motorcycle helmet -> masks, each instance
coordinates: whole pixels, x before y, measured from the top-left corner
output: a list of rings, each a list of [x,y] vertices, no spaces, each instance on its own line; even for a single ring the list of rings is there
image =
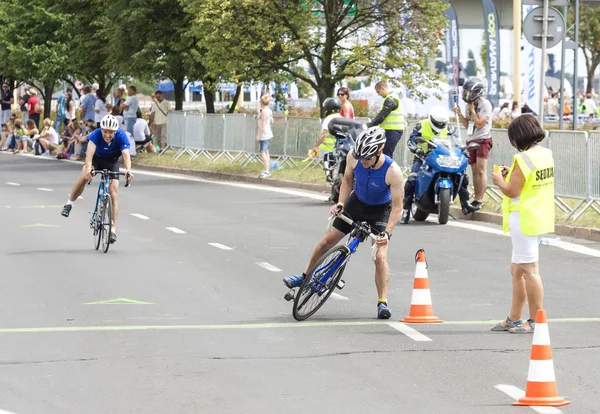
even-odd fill
[[[441,133],[447,126],[449,121],[449,117],[448,112],[445,108],[440,105],[436,105],[430,110],[429,117],[429,121],[434,132],[437,134]]]
[[[364,160],[369,159],[376,155],[378,150],[386,143],[385,130],[377,126],[373,126],[365,130],[358,136],[353,152],[353,157],[358,160]]]
[[[339,112],[341,108],[341,103],[339,99],[337,98],[326,98],[323,103],[323,108],[325,111],[326,115],[328,115],[335,112]]]
[[[482,96],[484,92],[484,88],[483,84],[481,80],[477,78],[471,78],[466,81],[464,85],[463,84],[462,98],[466,103],[470,103]]]

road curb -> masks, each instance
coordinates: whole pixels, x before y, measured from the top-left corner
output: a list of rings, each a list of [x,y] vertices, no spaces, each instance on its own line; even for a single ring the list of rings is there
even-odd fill
[[[293,181],[269,178],[270,179],[261,179],[249,176],[199,170],[193,170],[175,167],[167,167],[136,163],[132,166],[141,170],[169,173],[180,174],[222,181],[231,181],[274,186],[276,187],[300,189],[318,192],[329,193],[330,189],[329,185],[324,184],[302,183]],[[575,226],[563,224],[556,224],[555,229],[555,235],[578,238],[594,241],[600,241],[600,229]],[[487,212],[478,212],[467,215],[463,215],[461,209],[457,206],[451,206],[451,214],[457,219],[468,221],[484,222],[502,225],[502,215],[497,213]]]
[[[201,170],[193,170],[176,167],[170,167],[156,166],[145,164],[134,163],[132,167],[142,170],[169,173],[180,174],[209,179],[224,181],[231,181],[265,185],[277,187],[300,189],[312,191],[330,193],[330,186],[325,184],[307,183],[302,183],[293,181],[269,178],[265,179],[249,176]]]
[[[578,238],[594,241],[600,241],[600,229],[575,226],[564,224],[555,224],[555,235]],[[455,206],[451,206],[451,213],[458,219],[469,221],[475,221],[484,222],[502,225],[502,215],[498,213],[486,212],[477,212],[473,214],[463,215],[461,209]]]

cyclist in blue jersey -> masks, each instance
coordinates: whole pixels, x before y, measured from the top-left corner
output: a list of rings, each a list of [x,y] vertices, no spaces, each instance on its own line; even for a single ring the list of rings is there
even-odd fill
[[[391,317],[391,312],[388,307],[387,299],[390,271],[387,261],[387,251],[389,240],[402,212],[404,185],[403,178],[400,168],[389,156],[382,154],[386,140],[384,129],[374,126],[362,132],[357,139],[355,147],[347,156],[347,165],[341,187],[339,199],[344,200],[331,208],[330,215],[340,215],[343,211],[355,221],[364,221],[381,234],[376,242],[378,246],[375,261],[375,279],[378,296],[377,315],[378,319],[387,319]],[[283,278],[284,284],[290,289],[301,285],[307,273],[323,255],[351,231],[351,226],[339,218],[335,218],[332,231],[328,233],[316,244],[304,273]]]
[[[87,152],[81,175],[75,183],[68,200],[61,213],[64,217],[68,217],[72,208],[73,203],[83,192],[86,184],[92,181],[91,170],[102,170],[106,169],[113,172],[119,172],[119,159],[122,155],[126,171],[126,177],[129,181],[134,178],[130,171],[131,169],[130,145],[127,136],[124,131],[120,129],[118,119],[111,115],[105,115],[100,122],[100,129],[97,129],[87,136],[88,142]],[[116,175],[111,181],[110,186],[110,194],[112,201],[113,226],[111,230],[110,241],[112,243],[116,242],[116,225],[118,214],[118,195],[119,179]]]

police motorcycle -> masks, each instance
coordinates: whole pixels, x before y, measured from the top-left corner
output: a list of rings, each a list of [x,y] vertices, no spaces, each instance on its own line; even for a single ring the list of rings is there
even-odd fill
[[[414,140],[419,144],[428,144],[430,150],[424,156],[424,162],[416,174],[416,179],[414,183],[414,200],[411,207],[411,215],[417,221],[425,221],[430,214],[438,214],[438,224],[446,224],[449,217],[450,204],[456,197],[462,186],[468,184],[468,178],[466,171],[468,164],[468,151],[478,149],[480,144],[472,143],[464,147],[461,142],[454,134],[443,137],[436,135],[429,141],[417,136]]]
[[[330,200],[334,203],[338,202],[341,185],[345,170],[347,156],[354,144],[359,134],[367,128],[365,124],[354,120],[340,117],[332,119],[328,126],[328,130],[331,135],[336,138],[336,143],[333,151],[324,155],[324,169],[326,172],[326,179],[331,185],[331,193]]]

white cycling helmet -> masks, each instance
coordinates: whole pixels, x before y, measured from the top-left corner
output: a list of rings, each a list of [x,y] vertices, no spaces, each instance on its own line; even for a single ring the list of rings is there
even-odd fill
[[[432,128],[436,133],[440,133],[447,127],[449,120],[448,110],[440,105],[435,105],[431,110],[429,116],[429,120]]]
[[[376,125],[365,130],[358,136],[353,152],[353,157],[358,160],[364,160],[369,159],[376,155],[378,150],[386,143],[385,130]]]
[[[104,116],[100,122],[100,127],[101,129],[105,129],[115,131],[119,129],[119,122],[116,117],[113,117],[115,116],[109,114],[109,115]]]

